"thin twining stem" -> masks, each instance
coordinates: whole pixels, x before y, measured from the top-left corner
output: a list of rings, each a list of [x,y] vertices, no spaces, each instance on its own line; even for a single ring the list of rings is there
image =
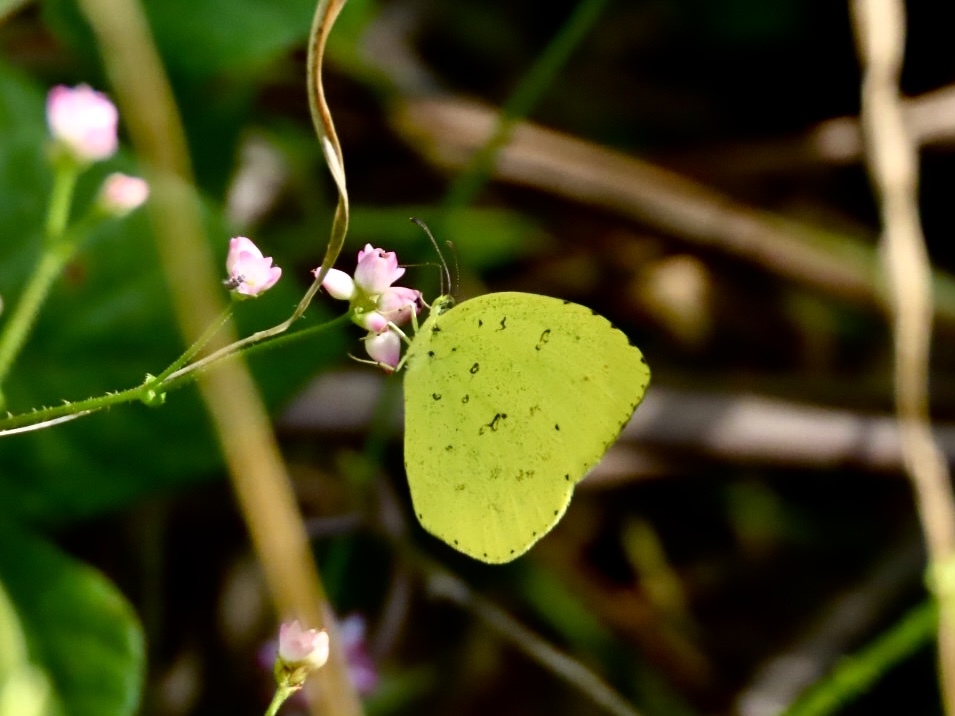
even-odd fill
[[[272,349],[289,342],[300,340],[333,328],[350,320],[350,314],[346,313],[326,323],[299,331],[292,334],[254,345],[246,340],[240,341],[184,367],[170,372],[168,368],[161,373],[162,379],[154,378],[143,384],[125,390],[13,416],[0,420],[0,437],[21,433],[52,426],[94,413],[114,405],[147,400],[150,394],[157,395],[174,390],[194,381],[199,374],[213,367],[216,363],[241,353],[248,354],[258,349]],[[259,336],[259,341],[264,340],[260,335],[270,331],[263,331],[248,338]]]

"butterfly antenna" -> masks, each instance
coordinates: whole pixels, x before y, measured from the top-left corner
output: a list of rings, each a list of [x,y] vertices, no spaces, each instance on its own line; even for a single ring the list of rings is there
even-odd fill
[[[452,286],[450,286],[450,295],[457,296],[460,286],[460,271],[457,252],[455,244],[449,240],[445,242],[448,250],[453,258],[454,268],[454,281]]]
[[[442,295],[447,295],[451,287],[451,275],[446,261],[439,245],[427,225],[422,221],[415,217],[410,217],[410,221],[419,226],[426,234],[430,240],[438,255],[443,269],[441,292]]]

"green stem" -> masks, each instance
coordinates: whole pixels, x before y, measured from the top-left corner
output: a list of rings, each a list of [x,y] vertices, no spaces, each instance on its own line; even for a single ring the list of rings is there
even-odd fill
[[[272,348],[315,335],[350,321],[350,314],[346,313],[328,322],[281,337],[260,345],[249,344],[249,338],[238,342],[183,368],[175,368],[180,358],[160,374],[161,379],[153,379],[144,384],[118,392],[17,415],[0,420],[0,432],[50,423],[74,416],[87,415],[118,404],[143,401],[149,392],[160,393],[177,389],[195,381],[200,373],[210,368],[216,363],[240,353],[246,354]],[[260,334],[269,333],[263,330]]]
[[[73,253],[73,246],[63,243],[57,243],[46,247],[35,270],[0,336],[0,386],[4,383],[15,359],[22,348],[34,324],[40,309],[47,296],[52,285]]]
[[[158,386],[164,382],[170,375],[178,371],[197,355],[202,349],[222,327],[229,319],[232,314],[232,308],[230,305],[220,316],[217,320],[213,322],[185,352],[150,382],[153,387]]]
[[[285,332],[302,316],[313,298],[321,286],[320,276],[312,284],[289,318],[275,326],[258,332],[227,346],[168,376],[170,380],[177,381],[192,372],[204,370],[210,365],[218,361],[252,347],[254,345]],[[317,327],[293,334],[298,337],[331,327],[350,320],[350,314],[346,313],[330,322]],[[280,344],[285,341],[272,341],[271,344]]]
[[[854,698],[870,690],[885,673],[931,641],[938,619],[937,606],[934,600],[929,600],[912,610],[898,622],[869,645],[856,654],[845,658],[838,664],[830,675],[816,684],[784,712],[784,716],[827,716],[835,713]]]
[[[282,704],[293,694],[296,689],[290,689],[286,687],[278,687],[268,708],[265,713],[265,716],[276,716],[277,713]]]
[[[31,426],[37,426],[71,416],[77,417],[93,413],[114,405],[141,400],[145,386],[140,385],[129,389],[118,392],[74,402],[70,402],[51,408],[46,408],[12,416],[0,421],[0,432]]]
[[[79,174],[78,168],[74,163],[67,161],[57,162],[52,191],[45,224],[45,236],[48,242],[56,242],[64,234],[67,224],[74,190]]]
[[[297,341],[351,322],[350,311],[324,324],[277,337],[278,330],[272,329],[261,331],[215,352],[169,375],[161,386],[162,390],[172,390],[195,380],[199,373],[206,371],[218,362],[238,354],[250,355],[265,350],[270,350],[291,342]],[[273,338],[267,342],[263,342],[267,338]]]
[[[493,170],[496,155],[508,140],[515,123],[529,114],[555,80],[575,50],[593,27],[609,0],[581,0],[571,15],[541,54],[502,108],[497,123],[491,136],[471,159],[466,169],[456,178],[443,201],[445,210],[463,207],[471,202],[486,182]]]
[[[73,193],[78,175],[78,167],[68,162],[60,162],[56,168],[45,224],[45,239],[40,259],[0,337],[0,387],[4,383],[15,360],[26,341],[52,285],[72,256],[75,248],[75,242],[67,240],[66,230]],[[0,408],[6,402],[0,393]]]

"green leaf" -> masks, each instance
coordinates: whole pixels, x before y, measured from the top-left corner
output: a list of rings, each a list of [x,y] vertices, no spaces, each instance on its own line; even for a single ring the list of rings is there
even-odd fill
[[[157,374],[185,349],[174,325],[168,296],[146,217],[141,211],[122,221],[107,223],[87,241],[53,291],[4,389],[9,409],[19,412],[141,385],[147,373]],[[146,496],[221,476],[221,456],[194,388],[172,392],[161,409],[128,404],[54,428],[0,439],[0,502],[9,516],[36,523],[61,523],[123,507]],[[13,305],[39,253],[39,239],[51,178],[43,156],[46,139],[42,90],[0,65],[0,248],[0,295],[8,308]],[[251,362],[268,405],[279,406],[317,370],[344,353],[345,331],[336,336],[324,335],[257,356]],[[284,321],[305,290],[306,271],[300,282],[283,257],[285,247],[258,240],[259,244],[287,273],[268,294],[235,308],[242,335]],[[230,234],[215,209],[208,208],[208,238],[224,263]],[[79,192],[87,198],[94,194],[105,173],[132,164],[122,156],[83,175]],[[328,315],[318,300],[300,326],[323,321]]]
[[[215,75],[260,72],[294,46],[303,44],[307,36],[315,0],[201,0],[147,0],[143,4],[150,23],[151,30],[165,62],[172,74],[200,78],[208,78]],[[89,58],[96,57],[95,41],[74,0],[49,0],[43,3],[44,18],[58,36],[74,49]]]
[[[115,587],[98,572],[65,555],[44,540],[22,531],[6,521],[0,522],[0,578],[19,617],[32,661],[47,672],[63,712],[73,716],[124,716],[135,712],[139,703],[144,673],[144,641],[139,623],[131,608]]]
[[[4,21],[11,15],[29,3],[31,0],[0,0],[0,21]]]
[[[0,716],[41,716],[47,713],[49,706],[50,689],[49,682],[45,674],[30,663],[23,633],[17,613],[0,583]]]

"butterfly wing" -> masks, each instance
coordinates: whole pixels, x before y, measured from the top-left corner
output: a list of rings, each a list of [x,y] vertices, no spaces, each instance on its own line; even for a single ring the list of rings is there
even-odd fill
[[[467,301],[442,314],[428,318],[408,350],[405,378],[405,462],[414,509],[424,528],[460,551],[485,562],[500,563],[516,558],[553,527],[565,511],[575,484],[596,464],[618,436],[642,398],[649,380],[649,370],[639,350],[604,318],[583,306],[535,294],[495,293]]]

